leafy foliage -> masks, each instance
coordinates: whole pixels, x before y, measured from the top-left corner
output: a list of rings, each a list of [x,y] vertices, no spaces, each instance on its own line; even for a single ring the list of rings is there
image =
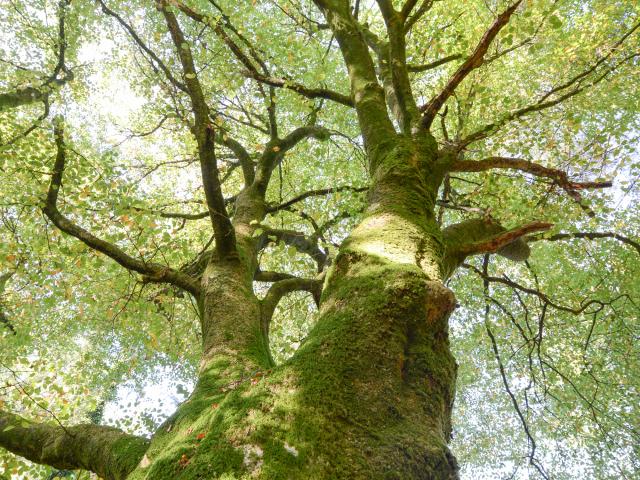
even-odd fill
[[[511,169],[451,172],[441,192],[440,221],[445,226],[476,216],[492,216],[510,228],[538,218],[555,224],[551,231],[527,238],[533,253],[526,264],[516,264],[498,256],[470,258],[449,282],[460,304],[452,320],[452,342],[459,365],[453,446],[466,478],[526,478],[528,474],[551,478],[632,478],[640,467],[639,359],[640,225],[635,205],[640,198],[638,148],[640,97],[637,92],[640,56],[639,7],[635,2],[594,0],[527,0],[491,45],[483,66],[468,74],[435,119],[433,133],[443,148],[470,139],[464,161],[498,156],[523,159],[564,172],[575,182],[614,180],[614,187],[571,194],[554,179]],[[130,432],[150,433],[166,411],[146,412],[146,418],[102,417],[105,405],[120,409],[125,390],[139,392],[153,383],[169,384],[179,402],[184,386],[192,384],[202,350],[198,308],[192,296],[173,285],[152,283],[55,228],[42,214],[56,152],[51,119],[63,114],[67,125],[67,165],[58,207],[72,220],[136,258],[176,269],[192,269],[213,241],[200,172],[191,126],[191,106],[178,85],[196,78],[183,73],[162,15],[146,2],[61,2],[25,0],[0,2],[0,93],[45,85],[60,58],[59,17],[65,12],[65,64],[74,78],[58,86],[46,85],[48,99],[0,110],[0,273],[13,272],[2,292],[2,312],[10,323],[0,324],[0,409],[52,423],[110,422]],[[268,187],[266,198],[271,212],[253,235],[266,237],[259,269],[312,279],[319,273],[315,259],[269,230],[292,231],[314,239],[330,259],[364,210],[368,171],[361,135],[353,109],[329,99],[305,97],[294,90],[298,84],[349,95],[349,78],[337,45],[318,10],[307,0],[275,0],[244,2],[192,0],[184,4],[206,16],[203,22],[190,21],[174,6],[196,64],[220,139],[217,150],[223,197],[231,200],[243,187],[242,165],[229,139],[242,144],[252,163],[270,146],[269,99],[273,97],[281,137],[302,125],[315,124],[325,132],[287,151]],[[407,34],[407,60],[418,105],[424,104],[445,86],[463,59],[469,56],[506,1],[435,1]],[[271,327],[272,356],[284,363],[304,339],[314,321],[316,306],[311,292],[293,292],[278,305]],[[257,80],[213,28],[219,24],[244,50],[264,61],[270,78],[283,80],[277,89]],[[0,474],[44,479],[51,471],[0,451]],[[369,34],[385,37],[385,25],[376,3],[361,1],[358,20]],[[558,233],[609,232],[630,240],[625,243],[616,238],[554,238]],[[306,191],[329,190],[278,209]],[[457,58],[421,72],[419,67],[453,55]],[[256,280],[254,289],[262,298],[269,284]],[[555,106],[536,107],[579,89]]]

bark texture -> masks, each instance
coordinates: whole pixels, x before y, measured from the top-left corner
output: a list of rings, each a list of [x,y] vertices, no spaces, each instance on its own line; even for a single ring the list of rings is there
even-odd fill
[[[396,135],[386,149],[378,151],[377,166],[366,215],[342,246],[324,282],[319,320],[305,342],[290,361],[274,367],[267,352],[259,305],[250,289],[257,241],[241,234],[248,226],[239,217],[235,222],[240,254],[237,260],[211,260],[203,277],[203,326],[205,350],[199,381],[192,395],[156,433],[143,461],[128,479],[248,478],[281,479],[335,478],[364,479],[456,479],[457,465],[447,446],[451,431],[451,412],[455,389],[456,365],[449,349],[447,320],[455,305],[454,294],[443,285],[442,261],[445,251],[442,235],[433,215],[436,153],[428,144]]]
[[[124,480],[132,469],[138,464],[148,446],[148,439],[125,434],[114,428],[90,424],[79,425],[65,428],[59,425],[40,424],[31,422],[11,413],[0,411],[0,445],[10,451],[34,462],[48,465],[61,469],[83,469],[93,471],[106,480]]]

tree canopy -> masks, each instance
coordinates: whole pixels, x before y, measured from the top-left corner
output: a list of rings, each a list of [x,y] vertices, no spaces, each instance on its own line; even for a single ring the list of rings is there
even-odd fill
[[[257,267],[252,281],[275,366],[286,363],[313,330],[323,296],[323,284],[342,244],[374,202],[368,188],[381,175],[374,156],[387,136],[429,131],[443,163],[428,168],[443,175],[433,200],[435,219],[450,250],[443,263],[443,280],[456,296],[456,308],[449,322],[451,347],[458,364],[451,446],[465,478],[634,478],[640,468],[640,289],[639,146],[640,126],[640,7],[636,2],[603,0],[354,0],[173,0],[143,1],[3,0],[0,4],[0,346],[0,448],[0,477],[44,479],[63,468],[40,451],[41,465],[27,461],[46,428],[69,430],[80,424],[112,425],[131,435],[149,436],[193,388],[207,339],[218,334],[202,328],[201,277],[212,256],[243,255],[243,234],[256,243]],[[236,199],[253,189],[265,199],[258,214]],[[111,429],[100,433],[86,441],[108,442]],[[380,86],[385,110],[366,97],[376,95]],[[19,429],[32,434],[10,443]],[[225,291],[215,300],[224,305]]]

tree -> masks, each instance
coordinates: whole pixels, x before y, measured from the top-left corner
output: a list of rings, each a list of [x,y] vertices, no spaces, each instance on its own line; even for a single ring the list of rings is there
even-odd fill
[[[0,445],[10,453],[59,469],[87,469],[106,479],[243,478],[450,479],[460,474],[449,444],[454,430],[460,459],[469,471],[566,478],[578,463],[558,457],[589,458],[587,476],[629,478],[638,466],[638,282],[638,219],[629,205],[636,196],[639,101],[634,82],[640,51],[640,13],[632,1],[414,1],[278,0],[243,2],[190,0],[58,2],[35,0],[3,5],[3,58],[1,106],[3,279],[3,398],[0,404]],[[114,387],[132,378],[149,377],[157,366],[174,366],[180,376],[197,378],[192,393],[148,438],[102,424],[99,404],[114,399]],[[16,457],[6,456],[5,473],[27,471]],[[487,427],[469,410],[489,411],[498,422]],[[110,106],[121,95],[125,113]],[[451,418],[457,391],[458,420]],[[506,449],[501,466],[494,451]]]

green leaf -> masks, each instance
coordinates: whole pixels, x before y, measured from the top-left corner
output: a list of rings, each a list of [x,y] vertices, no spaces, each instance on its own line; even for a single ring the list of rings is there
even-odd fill
[[[562,26],[562,22],[560,18],[555,15],[553,15],[549,18],[549,22],[552,27],[558,29],[556,28],[560,28]]]

